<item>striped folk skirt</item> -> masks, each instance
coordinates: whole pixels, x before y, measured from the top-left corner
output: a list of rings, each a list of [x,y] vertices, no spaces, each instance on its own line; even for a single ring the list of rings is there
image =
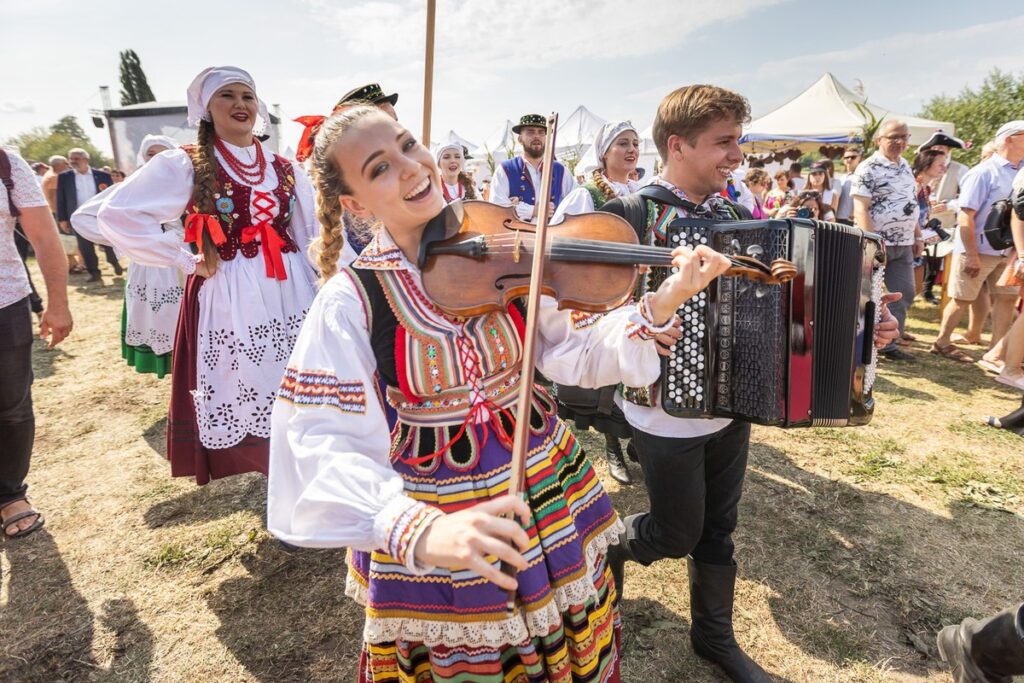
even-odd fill
[[[515,612],[507,611],[507,594],[472,571],[437,568],[425,576],[415,576],[385,553],[351,551],[346,593],[365,606],[366,620],[359,681],[363,683],[401,682],[548,683],[619,682],[619,621],[614,583],[606,561],[606,550],[624,528],[586,457],[568,427],[555,417],[553,404],[535,409],[527,462],[527,492],[533,518],[528,528],[527,570],[519,573]],[[422,465],[410,466],[398,459],[402,454],[432,453],[433,443],[443,443],[446,435],[436,428],[413,428],[399,422],[393,434],[393,466],[403,478],[408,495],[450,513],[499,496],[508,489],[510,452],[486,423],[467,430],[457,447]]]

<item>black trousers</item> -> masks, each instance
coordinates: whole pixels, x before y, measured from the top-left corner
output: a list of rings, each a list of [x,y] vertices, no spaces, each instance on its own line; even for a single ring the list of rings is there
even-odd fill
[[[82,256],[86,270],[92,275],[96,275],[100,274],[98,257],[97,256],[94,243],[83,237],[73,230],[77,240],[78,248]],[[119,268],[120,266],[113,247],[105,246],[103,248],[107,261],[112,267]]]
[[[736,421],[713,435],[691,438],[669,438],[653,435],[634,428],[633,443],[636,447],[649,495],[650,512],[629,517],[626,521],[630,550],[639,563],[647,565],[664,558],[680,558],[691,555],[695,561],[719,565],[732,565],[734,549],[732,536],[737,524],[738,510],[749,450],[750,424]]]
[[[929,255],[926,251],[925,260],[924,291],[929,294],[936,283],[938,274],[941,272],[944,258]]]
[[[23,497],[27,489],[25,481],[28,472],[34,437],[34,417],[31,393],[32,376],[31,353],[33,338],[32,322],[28,297],[0,309],[0,506]]]

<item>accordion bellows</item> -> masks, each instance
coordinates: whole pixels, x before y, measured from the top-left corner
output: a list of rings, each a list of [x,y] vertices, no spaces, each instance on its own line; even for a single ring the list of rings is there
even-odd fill
[[[737,277],[722,277],[679,309],[683,335],[664,364],[658,399],[666,413],[681,417],[730,417],[762,424],[786,427],[865,425],[870,421],[874,406],[872,395],[877,355],[873,345],[873,330],[877,319],[885,252],[880,237],[853,227],[805,219],[723,222],[694,218],[678,218],[666,228],[667,246],[707,244],[719,252],[753,256],[768,264],[779,257],[796,263],[797,277],[783,285],[763,285]],[[649,273],[646,288],[655,289],[671,270],[656,268]]]

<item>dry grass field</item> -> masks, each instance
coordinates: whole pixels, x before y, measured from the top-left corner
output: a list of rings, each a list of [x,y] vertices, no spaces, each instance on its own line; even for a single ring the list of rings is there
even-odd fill
[[[118,329],[123,282],[105,271],[106,285],[86,285],[77,277],[70,288],[75,334],[54,352],[37,343],[34,359],[38,433],[30,481],[32,501],[47,515],[46,528],[25,540],[0,542],[0,680],[22,683],[65,681],[352,681],[358,661],[361,612],[343,596],[343,554],[339,551],[286,551],[264,531],[265,482],[258,476],[237,477],[198,488],[191,481],[170,479],[162,445],[169,381],[136,374],[119,360]],[[1006,413],[1021,399],[975,368],[937,359],[917,344],[915,364],[883,366],[877,391],[878,407],[871,426],[847,430],[755,430],[737,540],[740,569],[736,621],[740,642],[780,681],[949,681],[934,649],[934,634],[941,625],[1001,608],[1024,596],[1024,439],[980,425],[981,415]],[[725,680],[691,653],[688,641],[688,591],[684,562],[664,561],[646,569],[629,566],[623,604],[625,631],[624,680],[630,683]],[[625,515],[646,506],[641,482],[625,488],[604,477],[617,508]],[[936,309],[918,303],[910,329],[924,340],[935,333]],[[584,433],[583,442],[597,452],[599,440]]]

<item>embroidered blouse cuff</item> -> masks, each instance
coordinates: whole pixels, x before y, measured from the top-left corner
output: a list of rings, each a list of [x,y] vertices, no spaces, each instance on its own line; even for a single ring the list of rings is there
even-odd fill
[[[175,265],[184,275],[191,275],[196,271],[197,263],[194,256],[188,251],[183,249],[178,252]]]
[[[404,495],[400,495],[392,499],[376,517],[374,523],[374,534],[378,546],[412,573],[419,575],[425,574],[433,570],[433,566],[424,566],[416,562],[413,551],[420,537],[433,521],[445,513],[422,502],[416,501]]]
[[[643,323],[649,330],[653,334],[657,334],[672,328],[676,321],[676,315],[672,315],[667,322],[661,325],[655,324],[653,313],[651,307],[650,300],[653,294],[649,292],[644,294],[637,306],[639,315]]]
[[[666,331],[676,324],[678,316],[673,315],[667,323],[659,326],[652,323],[646,294],[643,299],[637,303],[634,312],[630,314],[626,330],[627,338],[644,342],[651,340],[658,334]]]

